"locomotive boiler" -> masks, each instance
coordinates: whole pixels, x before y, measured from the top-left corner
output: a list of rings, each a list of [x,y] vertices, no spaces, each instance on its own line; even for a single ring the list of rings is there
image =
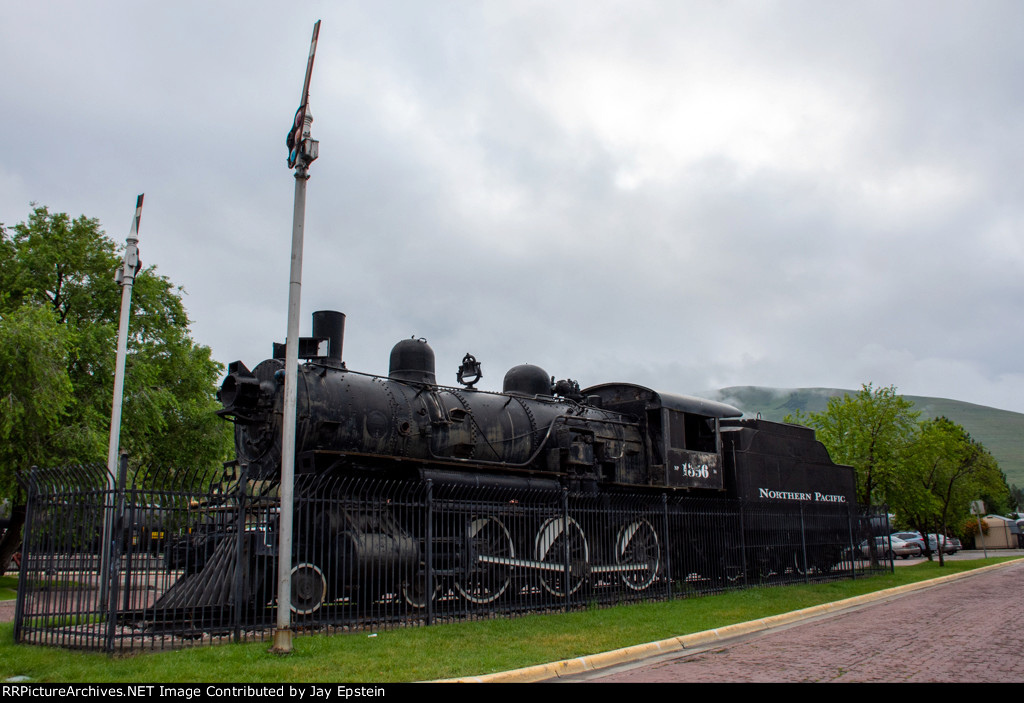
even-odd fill
[[[591,493],[602,488],[648,487],[723,490],[725,483],[719,420],[740,416],[742,412],[723,403],[659,392],[631,384],[606,384],[582,390],[573,380],[554,381],[542,368],[524,363],[506,372],[501,394],[472,388],[481,376],[480,365],[468,354],[456,374],[464,388],[437,385],[433,352],[424,339],[406,339],[393,347],[387,378],[348,370],[341,358],[344,315],[326,310],[314,314],[314,337],[300,340],[300,357],[306,360],[298,373],[297,473],[368,472],[380,478],[443,477],[445,482],[479,485],[527,485],[540,479]],[[218,396],[225,408],[219,412],[235,422],[237,460],[247,465],[251,479],[271,479],[279,476],[284,345],[276,345],[276,356],[249,370],[240,362],[232,363]]]
[[[658,391],[631,383],[606,383],[582,389],[572,380],[557,381],[536,365],[519,365],[506,372],[501,393],[474,388],[482,375],[480,364],[468,353],[455,375],[460,386],[437,384],[434,353],[424,339],[406,339],[393,346],[387,377],[349,370],[342,359],[345,315],[329,310],[313,314],[313,336],[299,341],[296,478],[383,479],[433,484],[440,495],[471,495],[482,504],[500,494],[506,507],[515,491],[563,491],[606,499],[625,494],[725,496],[753,501],[855,504],[853,469],[835,465],[809,428],[742,418],[742,411],[724,403]],[[586,583],[615,580],[634,591],[646,590],[664,574],[667,558],[682,563],[695,536],[673,540],[675,554],[666,553],[664,527],[651,518],[633,517],[593,530],[572,517],[527,517],[511,511],[475,508],[456,524],[432,524],[414,509],[346,507],[323,481],[309,481],[322,493],[297,512],[292,609],[309,615],[326,603],[365,588],[401,592],[407,603],[420,608],[444,580],[455,594],[474,604],[488,604],[518,589],[518,580],[537,584],[557,599],[574,593]],[[218,396],[224,407],[219,413],[235,424],[236,464],[244,466],[249,480],[275,481],[280,474],[285,345],[275,345],[273,357],[249,370],[240,360],[231,364]],[[272,560],[274,546],[267,539],[263,553]],[[799,555],[786,552],[783,561],[800,561]],[[778,554],[764,568],[780,568]],[[762,531],[781,529],[766,523]]]

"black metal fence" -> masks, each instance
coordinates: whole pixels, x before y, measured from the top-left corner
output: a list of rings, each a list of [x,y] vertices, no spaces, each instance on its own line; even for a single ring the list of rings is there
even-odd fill
[[[893,566],[865,550],[878,519],[857,514],[845,505],[741,501],[668,495],[576,495],[563,490],[457,486],[428,481],[395,482],[333,477],[299,477],[295,489],[291,593],[292,623],[301,632],[393,627],[702,595],[737,588],[854,578]],[[214,642],[269,638],[276,621],[279,508],[276,485],[246,481],[244,473],[227,482],[188,472],[137,472],[126,488],[114,487],[104,466],[82,466],[55,470],[35,470],[20,477],[29,495],[15,624],[15,641],[112,651],[159,649]]]

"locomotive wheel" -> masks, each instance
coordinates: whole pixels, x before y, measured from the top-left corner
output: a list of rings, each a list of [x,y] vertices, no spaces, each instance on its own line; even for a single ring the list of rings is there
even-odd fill
[[[463,541],[463,562],[462,577],[453,584],[458,593],[472,603],[481,604],[491,603],[500,598],[510,585],[512,567],[506,564],[498,564],[480,560],[480,556],[495,559],[515,559],[515,550],[511,535],[503,523],[497,517],[489,516],[474,519],[470,522]]]
[[[307,615],[317,611],[324,603],[327,591],[326,579],[321,569],[315,565],[307,562],[296,565],[291,571],[291,611],[298,615]]]
[[[723,564],[723,573],[725,581],[731,584],[741,582],[744,577],[744,572],[741,566],[732,564]]]
[[[402,597],[406,604],[412,608],[417,609],[422,609],[426,607],[427,603],[426,591],[427,593],[425,574],[419,574],[411,581],[402,582],[401,593]],[[434,600],[440,592],[440,584],[435,582],[430,598]]]
[[[619,531],[616,541],[615,557],[617,565],[637,565],[642,567],[635,570],[621,572],[620,576],[624,584],[632,590],[641,591],[647,589],[656,579],[660,561],[660,548],[656,532],[651,524],[644,518],[624,525]]]
[[[582,529],[575,520],[569,517],[567,530],[565,519],[558,517],[546,520],[538,531],[535,541],[535,560],[559,566],[559,570],[540,570],[540,580],[543,588],[556,597],[565,597],[574,593],[583,585],[589,570],[589,551],[586,539]],[[569,573],[565,573],[567,545]]]
[[[755,555],[749,559],[748,564],[750,571],[751,578],[756,580],[765,581],[778,574],[775,564],[776,559],[771,552],[763,552]]]

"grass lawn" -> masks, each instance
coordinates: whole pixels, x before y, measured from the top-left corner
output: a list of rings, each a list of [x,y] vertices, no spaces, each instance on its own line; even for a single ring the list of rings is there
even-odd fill
[[[296,636],[294,653],[282,657],[268,653],[270,642],[204,647],[115,658],[101,654],[13,644],[13,624],[0,624],[0,681],[13,676],[27,676],[31,682],[168,682],[406,682],[488,673],[590,654],[746,621],[967,570],[1009,559],[996,559],[947,562],[944,568],[928,562],[896,569],[896,573],[828,584],[779,586],[674,601],[593,609],[565,614],[529,616],[426,627],[349,634]]]
[[[0,576],[0,601],[7,600],[12,600],[16,598],[17,592],[17,577],[13,576]]]

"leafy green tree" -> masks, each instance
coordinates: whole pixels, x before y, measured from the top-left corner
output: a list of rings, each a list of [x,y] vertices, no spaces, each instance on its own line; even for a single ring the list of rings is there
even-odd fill
[[[806,425],[815,429],[818,440],[825,444],[834,462],[853,466],[857,476],[858,502],[863,505],[882,502],[887,499],[890,488],[897,484],[907,450],[916,436],[918,412],[913,411],[913,403],[898,395],[894,386],[875,388],[869,382],[857,394],[831,399],[823,412],[806,415],[798,411],[794,416],[787,416],[786,421]]]
[[[0,393],[4,393],[0,419],[0,497],[12,495],[14,472],[34,465],[49,466],[69,463],[106,462],[121,292],[113,277],[122,260],[117,247],[102,231],[97,220],[50,213],[46,207],[35,207],[28,220],[7,230],[0,224]],[[223,367],[211,358],[209,349],[192,341],[180,289],[148,266],[135,277],[126,369],[121,444],[137,464],[213,468],[229,455],[232,441],[229,425],[216,417],[216,385]],[[10,529],[0,548],[0,564],[5,564],[13,533]]]
[[[1008,516],[1012,513],[1014,504],[1012,492],[1005,473],[999,468],[997,460],[986,449],[984,458],[986,466],[980,473],[980,482],[977,488],[977,499],[982,500],[992,514]]]
[[[1008,500],[1010,509],[1019,517],[1022,515],[1021,511],[1024,510],[1024,490],[1023,490],[1015,484],[1009,486],[1009,498]]]
[[[919,423],[911,402],[896,394],[894,387],[874,388],[867,383],[857,395],[831,399],[825,411],[808,415],[799,412],[786,420],[812,426],[835,462],[853,466],[857,472],[858,500],[863,504],[884,502],[895,512],[898,521],[924,533],[948,534],[948,525],[960,523],[967,514],[969,501],[984,497],[994,505],[1009,505],[1010,491],[995,459],[959,425],[945,418]]]
[[[1009,496],[1009,489],[994,457],[961,426],[943,417],[921,423],[919,435],[909,450],[898,489],[890,492],[890,504],[904,520],[924,534],[931,533],[948,534],[950,525],[959,524],[968,516],[969,502],[985,495],[1005,505]]]
[[[60,429],[60,421],[72,400],[72,388],[67,367],[67,360],[71,351],[69,330],[58,322],[50,310],[36,305],[28,304],[0,316],[0,388],[3,396],[0,400],[0,465],[7,467],[28,466],[37,459],[50,456],[49,438]],[[14,490],[13,471],[4,471],[0,476],[0,496],[10,496]]]

